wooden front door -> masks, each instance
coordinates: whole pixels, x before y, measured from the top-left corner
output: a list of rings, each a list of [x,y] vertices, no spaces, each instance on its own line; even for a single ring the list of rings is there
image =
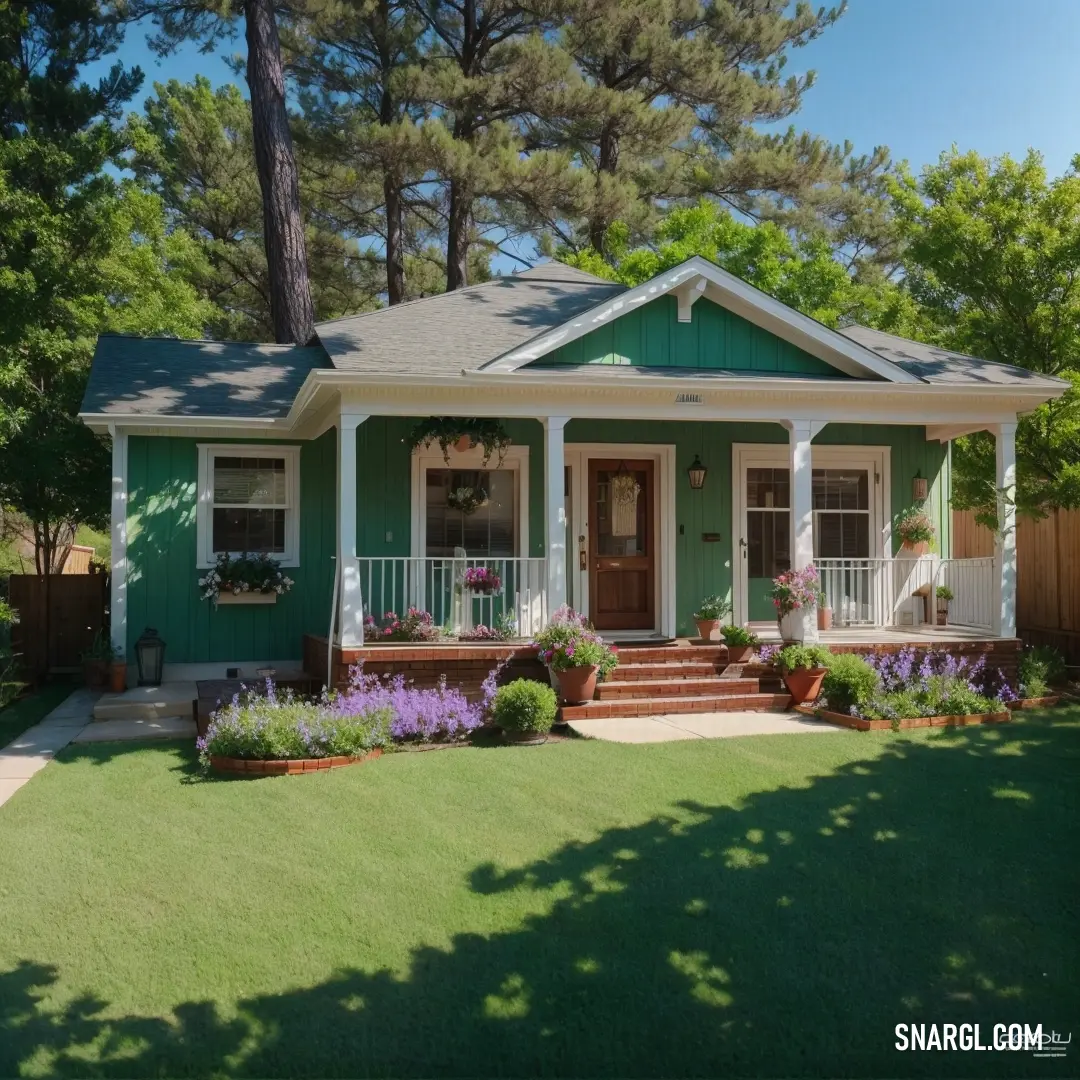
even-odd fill
[[[655,473],[652,460],[590,459],[588,467],[589,616],[597,630],[653,630],[655,626],[655,578],[656,542],[654,521]]]

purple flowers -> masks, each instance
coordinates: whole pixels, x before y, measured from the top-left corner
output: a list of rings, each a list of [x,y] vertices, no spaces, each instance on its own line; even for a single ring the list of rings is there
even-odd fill
[[[501,578],[494,570],[483,566],[468,567],[464,572],[463,579],[464,587],[471,592],[487,594],[498,593],[502,586]]]

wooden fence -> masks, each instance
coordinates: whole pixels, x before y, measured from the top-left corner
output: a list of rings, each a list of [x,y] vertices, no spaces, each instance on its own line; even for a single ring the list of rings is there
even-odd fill
[[[1042,519],[1019,518],[1017,526],[1017,622],[1019,635],[1029,644],[1051,644],[1061,650],[1071,664],[1080,665],[1080,510],[1059,510]],[[975,523],[972,512],[953,511],[953,558],[977,557],[993,553],[993,533]]]
[[[19,621],[12,629],[12,645],[28,674],[37,677],[48,672],[76,671],[81,667],[81,653],[89,647],[97,633],[105,629],[108,594],[108,574],[60,574],[51,576],[49,591],[51,618],[46,620],[46,581],[37,575],[12,574],[8,580],[8,600],[19,613]],[[50,625],[46,641],[46,622]]]

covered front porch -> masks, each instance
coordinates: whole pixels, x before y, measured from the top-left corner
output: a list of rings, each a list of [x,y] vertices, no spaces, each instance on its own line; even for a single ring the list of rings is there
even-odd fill
[[[333,622],[335,644],[354,649],[383,639],[383,614],[421,608],[443,635],[463,640],[529,640],[560,605],[570,603],[613,640],[670,640],[693,635],[693,614],[703,597],[718,594],[730,601],[732,620],[771,638],[777,626],[766,592],[776,573],[813,564],[818,570],[831,628],[819,631],[816,619],[806,619],[797,630],[803,640],[822,639],[953,634],[1013,638],[1015,577],[1010,504],[1005,500],[998,551],[990,558],[951,558],[948,431],[927,425],[785,420],[548,417],[504,420],[512,441],[504,456],[485,461],[482,449],[410,448],[409,437],[417,416],[358,413],[343,402],[338,418],[339,556]],[[936,551],[916,556],[892,534],[892,519],[920,493],[937,529]],[[1015,424],[993,424],[998,439],[999,487],[1011,484]],[[615,507],[617,488],[632,492],[631,506]],[[462,505],[461,491],[473,492],[474,505]],[[941,586],[953,597],[946,603],[936,598]]]

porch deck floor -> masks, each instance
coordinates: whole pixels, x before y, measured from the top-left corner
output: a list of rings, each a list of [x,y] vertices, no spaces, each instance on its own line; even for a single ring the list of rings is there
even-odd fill
[[[957,625],[935,626],[925,624],[920,626],[883,628],[866,626],[836,627],[826,631],[819,631],[819,640],[824,645],[879,644],[909,644],[923,646],[933,643],[939,644],[962,641],[980,641],[984,642],[1010,640],[996,635],[985,629]],[[750,628],[766,643],[779,643],[781,639],[776,623],[751,624]],[[680,643],[692,643],[698,639],[680,639]]]

